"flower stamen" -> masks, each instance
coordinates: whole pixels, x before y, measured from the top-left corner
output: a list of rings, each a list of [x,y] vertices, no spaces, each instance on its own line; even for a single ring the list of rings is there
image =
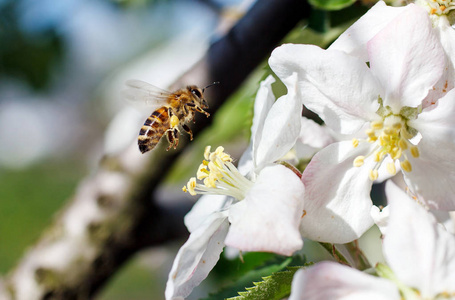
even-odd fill
[[[372,159],[375,163],[374,167],[370,170],[369,176],[371,180],[377,179],[379,174],[378,170],[386,157],[388,156],[394,161],[386,164],[386,170],[392,175],[396,174],[396,170],[395,161],[401,161],[401,166],[404,171],[408,172],[412,172],[412,167],[405,153],[409,151],[414,158],[420,157],[418,147],[414,145],[409,141],[413,136],[406,127],[406,120],[403,116],[390,113],[381,120],[372,121],[369,128],[365,132],[368,137],[366,141],[376,145],[370,153],[365,156],[359,156],[354,159],[353,165],[356,167],[360,167],[364,164],[367,157],[372,156]],[[353,146],[357,147],[360,143],[358,139],[353,139]]]
[[[197,172],[197,179],[203,182],[198,182],[194,176],[188,181],[187,185],[182,188],[183,192],[188,192],[192,195],[201,194],[214,194],[231,196],[239,200],[245,199],[245,193],[249,190],[253,183],[242,175],[232,163],[232,159],[229,154],[224,152],[224,148],[220,146],[213,152],[210,151],[210,146],[207,146],[204,152],[204,159]]]

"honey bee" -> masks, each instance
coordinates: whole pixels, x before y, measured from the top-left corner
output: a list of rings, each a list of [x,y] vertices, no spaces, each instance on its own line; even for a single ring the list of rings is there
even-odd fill
[[[211,115],[203,109],[208,109],[208,104],[203,95],[206,88],[219,83],[216,82],[202,89],[194,85],[172,92],[163,90],[145,82],[138,80],[130,80],[125,83],[129,88],[122,93],[127,100],[134,102],[140,102],[150,107],[157,108],[146,120],[140,130],[138,138],[138,145],[141,153],[146,153],[154,148],[165,134],[169,143],[167,150],[172,148],[176,149],[179,142],[180,127],[189,134],[191,141],[193,138],[193,134],[187,123],[192,120],[194,121],[195,111],[204,114],[208,117]]]

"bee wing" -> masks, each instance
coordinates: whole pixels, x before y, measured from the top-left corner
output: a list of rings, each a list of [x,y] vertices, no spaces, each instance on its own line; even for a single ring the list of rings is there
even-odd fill
[[[159,88],[143,81],[137,80],[127,80],[126,84],[128,88],[121,92],[123,97],[129,102],[136,106],[138,105],[142,105],[150,107],[156,107],[162,105],[167,102],[167,100],[171,94],[171,93],[165,90]]]

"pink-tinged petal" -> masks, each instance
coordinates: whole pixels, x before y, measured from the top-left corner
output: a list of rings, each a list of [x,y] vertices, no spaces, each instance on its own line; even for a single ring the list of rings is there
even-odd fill
[[[304,203],[304,187],[297,175],[287,168],[281,165],[275,165],[264,168],[260,173],[253,187],[248,191],[245,199],[231,206],[229,213],[230,229],[225,241],[227,245],[245,251],[253,251],[272,252],[284,255],[290,255],[294,252],[301,249],[303,245],[303,241],[299,231],[299,225]]]
[[[288,90],[288,94],[279,98],[273,105],[269,111],[263,125],[262,136],[257,146],[256,153],[253,147],[253,158],[256,174],[266,165],[272,163],[285,155],[295,144],[300,132],[300,123],[302,108],[302,103],[295,88],[291,90]],[[294,75],[294,82],[298,79]]]
[[[185,298],[190,294],[194,287],[198,286],[207,276],[219,259],[219,256],[224,247],[224,240],[228,231],[229,223],[226,214],[222,213],[213,213],[195,230],[191,233],[189,238],[185,244],[181,247],[174,261],[167,283],[165,293],[166,300],[181,299]]]
[[[404,172],[406,182],[415,193],[419,194],[431,209],[446,210],[455,210],[455,183],[455,120],[454,116],[455,110],[455,90],[451,90],[445,97],[441,99],[434,105],[429,107],[420,114],[416,120],[409,122],[409,125],[419,131],[422,137],[418,145],[420,155],[417,159],[409,155],[408,158],[412,166],[412,171],[408,173]]]
[[[393,19],[403,12],[407,8],[403,7],[391,7],[386,5],[383,1],[379,1],[364,15],[335,40],[328,49],[333,50],[340,50],[357,57],[366,62],[368,61],[367,42],[370,40]]]
[[[351,300],[363,300],[367,299],[376,300],[397,300],[401,299],[397,288],[392,282],[382,278],[372,276],[347,266],[332,262],[320,262],[306,269],[298,270],[294,276],[291,289],[291,294],[289,300]]]
[[[288,90],[295,90],[300,94],[303,104],[320,116],[330,128],[339,133],[350,134],[359,130],[365,122],[377,118],[376,112],[378,108],[378,97],[381,93],[381,87],[370,71],[364,61],[340,51],[324,50],[314,45],[300,45],[286,44],[275,49],[272,53],[269,63],[272,69],[285,84]],[[294,77],[297,73],[297,87]]]
[[[435,31],[438,36],[445,53],[445,66],[443,74],[439,80],[430,91],[422,104],[424,108],[435,103],[439,99],[443,97],[454,87],[455,79],[455,31],[449,24],[445,24],[445,26],[435,28]],[[446,18],[441,18],[439,19],[444,20],[447,22]]]
[[[351,142],[346,141],[332,144],[317,153],[306,168],[303,174],[302,179],[305,186],[305,214],[302,219],[301,230],[303,236],[316,241],[335,243],[346,243],[358,238],[373,225],[373,220],[370,214],[372,204],[370,194],[372,183],[368,175],[372,167],[367,159],[362,167],[353,167],[353,160],[360,155],[366,155],[370,150],[369,143],[361,143],[357,148],[353,148]]]
[[[371,70],[379,80],[385,91],[385,95],[381,95],[384,101],[384,106],[389,105],[397,114],[403,106],[418,107],[442,75],[445,64],[445,56],[443,50],[426,11],[411,3],[401,15],[394,19],[370,41],[367,45]]]
[[[199,228],[212,213],[220,211],[225,208],[230,206],[232,200],[230,197],[223,195],[204,195],[194,204],[192,208],[187,214],[184,218],[184,222],[190,233]]]
[[[388,199],[390,210],[389,227],[383,243],[383,249],[386,260],[400,281],[409,286],[419,290],[423,298],[428,299],[433,297],[442,292],[455,293],[455,271],[455,237],[444,229],[436,220],[432,214],[427,211],[389,180],[386,185],[386,194]]]

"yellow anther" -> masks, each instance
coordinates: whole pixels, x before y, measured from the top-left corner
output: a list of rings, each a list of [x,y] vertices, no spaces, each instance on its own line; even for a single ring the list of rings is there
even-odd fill
[[[444,11],[446,8],[446,7],[442,5],[441,7],[440,5],[440,9],[443,13]]]
[[[353,138],[352,141],[352,145],[354,148],[358,147],[359,143],[359,140],[355,138]]]
[[[373,143],[377,141],[379,139],[375,136],[374,137],[370,137],[366,140],[370,143]]]
[[[374,169],[372,170],[370,170],[369,176],[370,180],[374,181],[375,180],[378,178],[378,170]]]
[[[412,171],[412,167],[410,162],[407,160],[405,160],[400,163],[402,164],[400,164],[402,169],[407,172],[411,172]]]
[[[402,152],[401,148],[395,147],[395,149],[394,147],[390,153],[391,158],[394,160],[399,159],[401,157],[402,153]]]
[[[367,129],[365,132],[367,136],[371,138],[371,137],[375,137],[376,135],[374,130],[370,128],[371,129]]]
[[[379,145],[382,146],[387,146],[385,145],[389,144],[390,140],[390,137],[386,135],[381,135],[379,138]]]
[[[210,154],[211,146],[206,146],[204,152],[204,157],[206,160],[210,160],[209,159]]]
[[[417,146],[412,146],[410,149],[411,154],[414,158],[418,158],[420,155],[419,151]]]
[[[385,128],[383,132],[387,135],[389,136],[396,135],[397,135],[397,130],[391,127],[386,127],[388,128]]]
[[[195,192],[196,184],[196,179],[197,178],[194,177],[190,178],[190,179],[187,184],[187,189],[185,188],[184,192],[188,192],[187,191],[192,195],[194,196],[198,193]]]
[[[400,139],[398,143],[398,145],[400,149],[405,150],[408,148],[408,144],[407,144],[406,140],[402,139]]]
[[[198,169],[197,174],[197,179],[201,180],[209,176],[210,172],[207,169],[206,165],[202,164],[201,164]]]
[[[170,118],[170,122],[171,128],[172,128],[176,127],[179,123],[180,121],[178,117],[174,115]]]
[[[184,186],[182,187],[182,191],[186,193],[187,192],[188,192],[187,188],[188,187]]]
[[[376,151],[376,153],[375,151],[373,155],[373,159],[375,162],[379,162],[381,159],[381,157],[382,155],[380,151]]]
[[[229,154],[228,154],[224,152],[224,148],[221,146],[219,146],[216,150],[215,152],[218,157],[224,162],[231,162],[232,160],[232,159]]]
[[[354,167],[361,167],[364,163],[364,161],[365,157],[363,156],[359,156],[355,158],[353,164]]]
[[[394,175],[396,174],[396,167],[394,162],[389,162],[388,164],[387,162],[386,168],[389,174]]]
[[[203,180],[205,186],[208,187],[216,188],[216,181],[220,178],[218,178],[215,176],[210,176],[206,178],[205,177],[204,182]],[[210,175],[212,175],[211,173]]]
[[[402,123],[395,123],[391,126],[396,130],[400,130],[402,127]]]
[[[377,120],[379,121],[375,121],[371,122],[371,128],[375,130],[379,130],[383,128],[383,121],[381,120]]]
[[[218,155],[223,154],[224,152],[224,147],[220,146],[218,146],[215,151],[215,154]]]

